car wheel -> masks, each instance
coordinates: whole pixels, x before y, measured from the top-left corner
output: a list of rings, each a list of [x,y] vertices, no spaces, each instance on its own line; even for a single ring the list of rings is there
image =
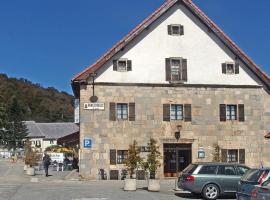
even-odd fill
[[[203,191],[203,195],[205,199],[210,200],[214,200],[218,198],[219,194],[219,189],[217,185],[213,184],[208,184],[204,187]]]

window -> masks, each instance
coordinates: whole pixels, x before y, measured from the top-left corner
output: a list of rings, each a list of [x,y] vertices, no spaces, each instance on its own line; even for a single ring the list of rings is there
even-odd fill
[[[225,74],[231,75],[234,74],[239,74],[239,64],[237,61],[236,63],[230,62],[224,62],[226,63],[222,63],[222,73]]]
[[[50,140],[50,144],[54,144],[54,140]]]
[[[191,104],[163,104],[163,121],[179,120],[190,121],[192,120],[191,111]]]
[[[126,103],[118,103],[110,102],[109,117],[110,121],[123,120],[135,121],[135,104],[134,102]]]
[[[226,110],[226,120],[236,120],[236,112],[237,106],[235,105],[227,105]]]
[[[223,149],[221,150],[222,162],[235,163],[239,163],[244,164],[245,162],[245,149]]]
[[[128,118],[128,104],[124,103],[118,103],[117,106],[117,119],[120,120],[127,120]]]
[[[132,64],[131,60],[125,59],[121,59],[117,60],[113,60],[113,70],[116,71],[122,72],[131,71],[132,69]]]
[[[220,121],[233,121],[238,120],[240,122],[244,122],[245,120],[244,104],[240,104],[236,105],[232,104],[227,105],[225,104],[220,104]]]
[[[216,174],[216,170],[217,166],[215,165],[204,165],[204,167],[203,165],[198,173],[199,174]]]
[[[128,151],[126,150],[118,150],[117,153],[117,164],[123,164],[125,159],[127,159]]]
[[[166,58],[166,81],[174,82],[183,81],[187,81],[187,59],[179,58]]]
[[[216,174],[223,175],[236,175],[234,166],[227,166],[221,165],[223,166],[219,166],[218,171],[218,173]]]
[[[173,25],[168,25],[168,33],[169,35],[178,36],[184,35],[184,26],[183,26],[179,24],[171,24]]]
[[[173,120],[183,120],[183,105],[176,104],[172,104],[171,106],[170,119]]]
[[[246,172],[247,170],[248,172],[249,168],[242,166],[237,166],[238,172],[241,176],[245,174]]]

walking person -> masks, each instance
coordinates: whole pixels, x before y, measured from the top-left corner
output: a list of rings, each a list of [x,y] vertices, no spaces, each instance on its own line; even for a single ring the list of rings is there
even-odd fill
[[[44,152],[43,163],[43,164],[45,171],[45,176],[48,177],[49,175],[48,174],[48,170],[49,166],[51,163],[51,159],[49,155],[48,156],[47,152]]]

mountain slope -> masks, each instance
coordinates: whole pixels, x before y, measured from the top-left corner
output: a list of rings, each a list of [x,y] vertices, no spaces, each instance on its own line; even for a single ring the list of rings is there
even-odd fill
[[[73,121],[73,97],[65,92],[60,92],[52,87],[44,88],[38,84],[34,84],[30,81],[25,79],[10,78],[4,74],[0,74],[0,92],[1,100],[7,108],[8,104],[12,101],[10,100],[15,97],[23,108],[24,120],[33,120],[39,122],[64,122]]]

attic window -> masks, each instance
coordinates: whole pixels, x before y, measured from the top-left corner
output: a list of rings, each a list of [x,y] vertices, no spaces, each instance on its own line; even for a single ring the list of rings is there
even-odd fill
[[[116,71],[122,72],[131,71],[132,69],[132,64],[131,60],[125,59],[121,59],[117,60],[113,60],[113,70]]]
[[[183,26],[179,24],[171,24],[173,25],[168,25],[168,34],[170,35],[177,36],[184,35],[184,26]]]
[[[225,62],[227,63],[222,63],[222,73],[225,74],[231,75],[234,74],[239,74],[239,63],[235,62],[237,63],[229,62]]]

